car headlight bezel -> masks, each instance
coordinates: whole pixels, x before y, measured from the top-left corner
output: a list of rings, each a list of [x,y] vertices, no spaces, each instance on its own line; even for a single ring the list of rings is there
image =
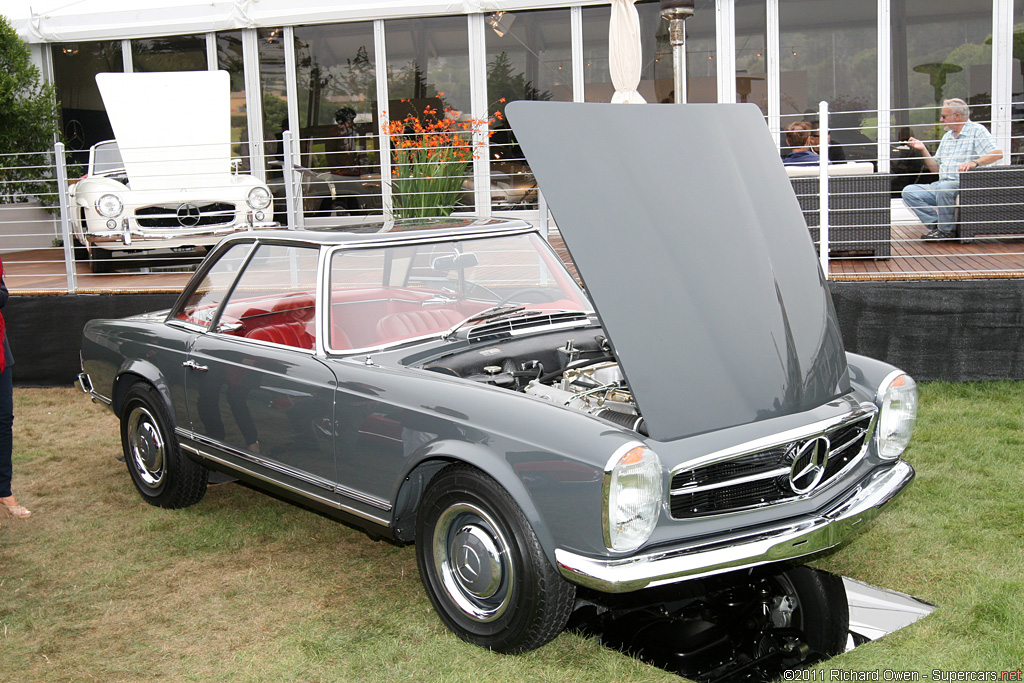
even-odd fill
[[[910,441],[916,420],[918,403],[918,398],[916,382],[907,374],[897,370],[887,375],[880,385],[876,393],[875,401],[879,408],[874,434],[878,455],[882,460],[894,460],[904,452]]]
[[[115,218],[121,214],[123,210],[123,203],[119,196],[109,193],[100,196],[95,202],[95,208],[98,214],[106,218]]]
[[[602,497],[603,509],[602,517],[605,545],[609,550],[617,552],[632,552],[648,541],[658,522],[662,505],[664,482],[660,460],[654,451],[639,442],[631,442],[618,447],[605,466]]]
[[[249,207],[255,210],[262,210],[267,208],[272,202],[272,196],[270,192],[266,187],[260,186],[255,186],[249,192],[247,198],[247,203]]]

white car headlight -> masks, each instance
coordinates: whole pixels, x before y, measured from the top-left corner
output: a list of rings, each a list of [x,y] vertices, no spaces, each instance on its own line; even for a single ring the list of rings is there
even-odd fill
[[[899,456],[906,448],[910,440],[916,420],[918,400],[916,383],[910,376],[902,373],[894,372],[888,376],[878,389],[876,399],[880,408],[875,434],[877,441],[879,456],[886,459],[893,459]]]
[[[254,209],[261,210],[267,208],[270,204],[272,200],[271,194],[266,187],[258,186],[251,189],[248,194],[247,201],[248,205]]]
[[[123,205],[120,199],[117,195],[109,194],[104,194],[96,201],[95,206],[96,210],[101,216],[109,218],[117,217],[123,211]]]
[[[604,532],[606,547],[618,551],[633,551],[647,541],[656,526],[662,501],[663,484],[661,463],[655,452],[640,444],[632,443],[619,448],[609,461],[605,469],[604,486]]]

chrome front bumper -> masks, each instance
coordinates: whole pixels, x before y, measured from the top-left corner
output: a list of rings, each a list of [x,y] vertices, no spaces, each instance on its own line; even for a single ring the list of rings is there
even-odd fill
[[[281,227],[280,223],[273,221],[249,221],[198,229],[145,229],[135,225],[133,221],[123,220],[121,229],[87,232],[86,237],[87,241],[107,249],[116,250],[172,248],[180,246],[211,246],[219,242],[222,237],[241,231],[275,229]]]
[[[570,581],[602,592],[619,593],[805,556],[836,546],[864,528],[882,508],[906,487],[914,477],[914,469],[905,461],[897,461],[892,467],[869,476],[846,498],[823,514],[799,519],[780,526],[746,532],[731,536],[620,559],[594,559],[560,549],[554,551],[559,571]]]

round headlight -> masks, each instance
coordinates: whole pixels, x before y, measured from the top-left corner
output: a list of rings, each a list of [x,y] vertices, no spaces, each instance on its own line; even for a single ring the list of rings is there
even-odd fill
[[[98,213],[103,217],[112,218],[120,215],[123,209],[123,204],[118,196],[111,194],[104,194],[96,201],[95,206]]]
[[[617,551],[633,551],[647,541],[657,524],[662,498],[662,470],[659,458],[653,451],[642,445],[632,443],[622,447],[612,456],[605,471],[604,490],[605,513],[604,518],[604,534],[607,547]]]
[[[251,189],[248,194],[247,202],[250,207],[254,209],[264,209],[268,207],[272,200],[271,194],[266,187],[258,186]]]
[[[876,397],[880,408],[876,430],[876,434],[879,456],[886,459],[893,459],[899,456],[906,448],[910,440],[916,419],[918,400],[916,383],[910,376],[902,373],[892,373],[880,386]]]

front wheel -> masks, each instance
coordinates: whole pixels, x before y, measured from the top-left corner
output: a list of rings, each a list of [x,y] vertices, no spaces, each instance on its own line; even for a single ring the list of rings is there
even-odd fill
[[[178,445],[163,400],[153,386],[140,382],[128,389],[120,417],[122,445],[126,464],[134,485],[145,501],[152,505],[165,508],[183,508],[199,502],[205,494],[209,471],[183,454]]]
[[[525,516],[510,494],[489,476],[474,468],[459,464],[443,469],[431,482],[417,516],[417,559],[421,577],[431,602],[446,626],[464,640],[503,653],[520,653],[540,647],[558,635],[567,623],[574,602],[575,587],[563,579],[547,559],[537,537]]]

